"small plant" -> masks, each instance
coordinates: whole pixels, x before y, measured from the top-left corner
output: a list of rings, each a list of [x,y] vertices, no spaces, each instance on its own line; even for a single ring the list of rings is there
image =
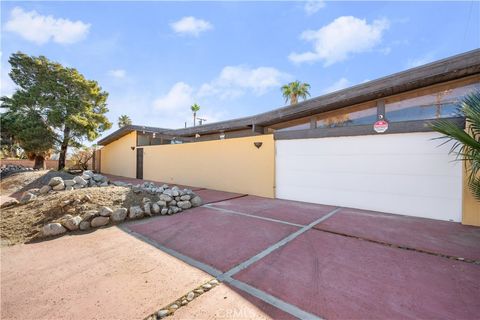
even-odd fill
[[[450,121],[444,119],[436,120],[432,123],[431,127],[436,131],[444,135],[441,139],[447,139],[446,143],[450,141],[455,141],[450,151],[451,154],[455,154],[457,158],[465,163],[465,167],[468,173],[468,186],[475,198],[480,202],[480,177],[479,173],[480,169],[480,91],[475,91],[463,99],[458,106],[458,111],[459,115],[465,117],[467,130],[463,130]]]

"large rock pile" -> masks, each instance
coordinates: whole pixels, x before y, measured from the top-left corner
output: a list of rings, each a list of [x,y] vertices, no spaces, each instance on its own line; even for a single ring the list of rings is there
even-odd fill
[[[158,187],[151,183],[148,183],[148,189],[155,189],[153,199],[145,196],[140,204],[133,205],[128,208],[121,207],[114,210],[105,206],[101,207],[96,210],[91,210],[86,212],[82,215],[75,215],[67,214],[58,220],[44,226],[42,232],[42,236],[51,236],[63,234],[68,231],[83,230],[88,230],[92,228],[96,228],[129,220],[139,219],[156,215],[171,215],[176,214],[188,209],[202,205],[202,199],[192,191],[188,189],[181,189],[175,186],[171,188],[167,185]],[[80,203],[80,200],[71,200],[71,204]],[[137,186],[131,186],[132,188],[139,188],[143,191],[143,187]],[[54,187],[61,184],[61,182],[56,181]],[[124,187],[129,187],[126,183]]]
[[[30,168],[22,165],[8,164],[4,165],[1,165],[0,170],[0,174],[1,180],[12,173],[22,172],[29,171],[33,171],[37,169]]]

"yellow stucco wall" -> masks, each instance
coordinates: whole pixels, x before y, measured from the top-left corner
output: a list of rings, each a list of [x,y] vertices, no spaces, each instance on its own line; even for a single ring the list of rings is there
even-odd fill
[[[468,186],[467,180],[467,173],[464,169],[463,178],[463,184],[462,219],[462,224],[476,226],[480,226],[480,202],[474,198]]]
[[[178,184],[255,195],[274,198],[274,144],[273,135],[263,135],[259,136],[171,145],[144,146],[144,166],[143,177],[147,180],[161,181],[172,184]],[[262,146],[258,149],[254,146],[254,142],[263,142]]]
[[[136,151],[131,149],[132,146],[136,146],[136,132],[134,131],[111,143],[105,146],[101,150],[101,172],[104,173],[133,178],[136,178]]]

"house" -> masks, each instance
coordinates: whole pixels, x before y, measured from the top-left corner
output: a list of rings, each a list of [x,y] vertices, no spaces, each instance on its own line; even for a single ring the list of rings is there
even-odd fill
[[[100,155],[101,171],[108,174],[243,193],[254,195],[378,211],[480,225],[480,206],[466,189],[464,168],[449,152],[451,145],[435,139],[440,136],[428,127],[432,119],[448,118],[461,128],[465,128],[465,120],[456,114],[455,105],[467,94],[480,88],[480,49],[472,51],[318,97],[294,105],[247,117],[176,130],[141,126],[126,126],[98,141],[103,147]]]

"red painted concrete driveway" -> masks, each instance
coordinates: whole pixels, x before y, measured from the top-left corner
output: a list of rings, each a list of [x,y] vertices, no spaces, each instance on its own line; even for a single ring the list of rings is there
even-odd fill
[[[192,265],[211,273],[229,286],[258,304],[259,309],[265,310],[265,304],[270,305],[268,313],[272,318],[385,319],[478,319],[480,310],[480,228],[463,226],[459,224],[366,211],[249,196],[239,196],[208,190],[203,193],[209,197],[210,204],[170,217],[161,217],[130,224],[126,228],[131,232],[178,257],[187,257]],[[186,317],[202,318],[206,310],[198,307],[186,308],[180,313]],[[214,307],[218,301],[205,295],[206,303]]]

